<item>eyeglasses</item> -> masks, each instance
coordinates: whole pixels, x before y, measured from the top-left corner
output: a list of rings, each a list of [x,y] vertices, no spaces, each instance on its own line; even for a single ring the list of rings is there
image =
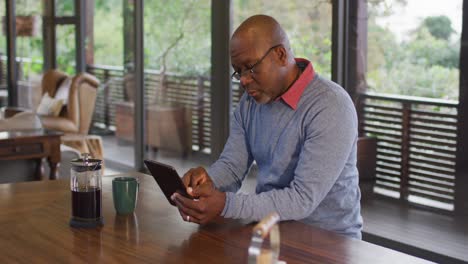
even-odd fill
[[[231,76],[232,79],[236,80],[240,80],[242,76],[246,75],[247,74],[252,75],[254,72],[254,68],[262,62],[270,52],[272,50],[282,45],[283,44],[278,44],[268,49],[266,53],[255,63],[249,68],[248,68],[245,70],[240,72],[234,71],[234,72]]]

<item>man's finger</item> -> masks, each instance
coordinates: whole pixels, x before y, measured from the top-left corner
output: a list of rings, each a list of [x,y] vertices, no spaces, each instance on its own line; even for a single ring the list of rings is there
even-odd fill
[[[197,167],[197,168],[193,170],[192,176],[190,178],[190,183],[189,187],[191,187],[193,188],[201,184],[205,181],[207,176],[205,170],[201,167]]]
[[[186,207],[180,202],[180,200],[186,199],[188,199],[177,193],[175,193],[171,196],[171,200],[174,201],[175,205],[178,209],[180,215],[183,220],[187,222],[192,222],[200,224],[201,220],[200,221],[200,216],[196,215],[195,214],[196,211]],[[177,197],[182,198],[179,200],[177,198]]]
[[[177,195],[174,195],[174,200],[178,208],[183,211],[184,214],[192,215],[199,219],[202,218],[203,208],[201,208],[198,200],[193,200],[186,198],[179,194],[175,194]]]
[[[190,183],[193,172],[194,169],[192,168],[184,174],[182,178],[182,180],[185,186],[190,186]]]
[[[178,207],[178,210],[180,215],[183,220],[187,222],[191,222],[199,224],[201,222],[200,219],[197,218],[184,213],[181,209],[181,208]]]
[[[192,195],[195,197],[211,196],[213,190],[213,186],[212,183],[208,182],[203,184],[202,184],[192,189]]]
[[[177,202],[175,203],[178,203],[178,206],[180,214],[184,221],[196,223],[200,224],[199,223],[201,222],[200,218],[203,216],[195,213],[195,211],[183,206]]]
[[[196,168],[192,168],[188,171],[186,172],[182,178],[183,184],[187,187],[195,187],[207,181],[207,177],[208,177],[204,168],[202,167],[198,167]]]

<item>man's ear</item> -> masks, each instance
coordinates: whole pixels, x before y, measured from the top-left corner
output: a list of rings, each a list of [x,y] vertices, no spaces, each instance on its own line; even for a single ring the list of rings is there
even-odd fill
[[[287,65],[288,61],[288,58],[286,50],[282,45],[275,49],[275,53],[278,60],[280,64],[280,65],[284,66]]]

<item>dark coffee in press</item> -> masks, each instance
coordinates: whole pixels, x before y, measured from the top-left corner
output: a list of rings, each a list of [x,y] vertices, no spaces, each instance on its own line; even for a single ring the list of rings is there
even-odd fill
[[[82,159],[76,159],[71,161],[72,165],[70,179],[71,201],[71,213],[70,226],[75,227],[97,227],[103,225],[102,204],[102,196],[101,167],[102,160],[88,158],[88,155],[84,154]]]
[[[101,206],[101,190],[97,188],[90,188],[89,190],[77,191],[72,191],[72,215],[74,218],[87,219],[99,219],[101,216],[102,207]]]

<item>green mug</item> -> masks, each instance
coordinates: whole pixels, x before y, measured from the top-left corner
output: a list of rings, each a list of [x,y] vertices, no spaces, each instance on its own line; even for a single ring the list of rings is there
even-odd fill
[[[117,214],[131,214],[135,209],[137,202],[139,184],[136,178],[130,177],[117,177],[112,180],[112,185],[114,205]]]

